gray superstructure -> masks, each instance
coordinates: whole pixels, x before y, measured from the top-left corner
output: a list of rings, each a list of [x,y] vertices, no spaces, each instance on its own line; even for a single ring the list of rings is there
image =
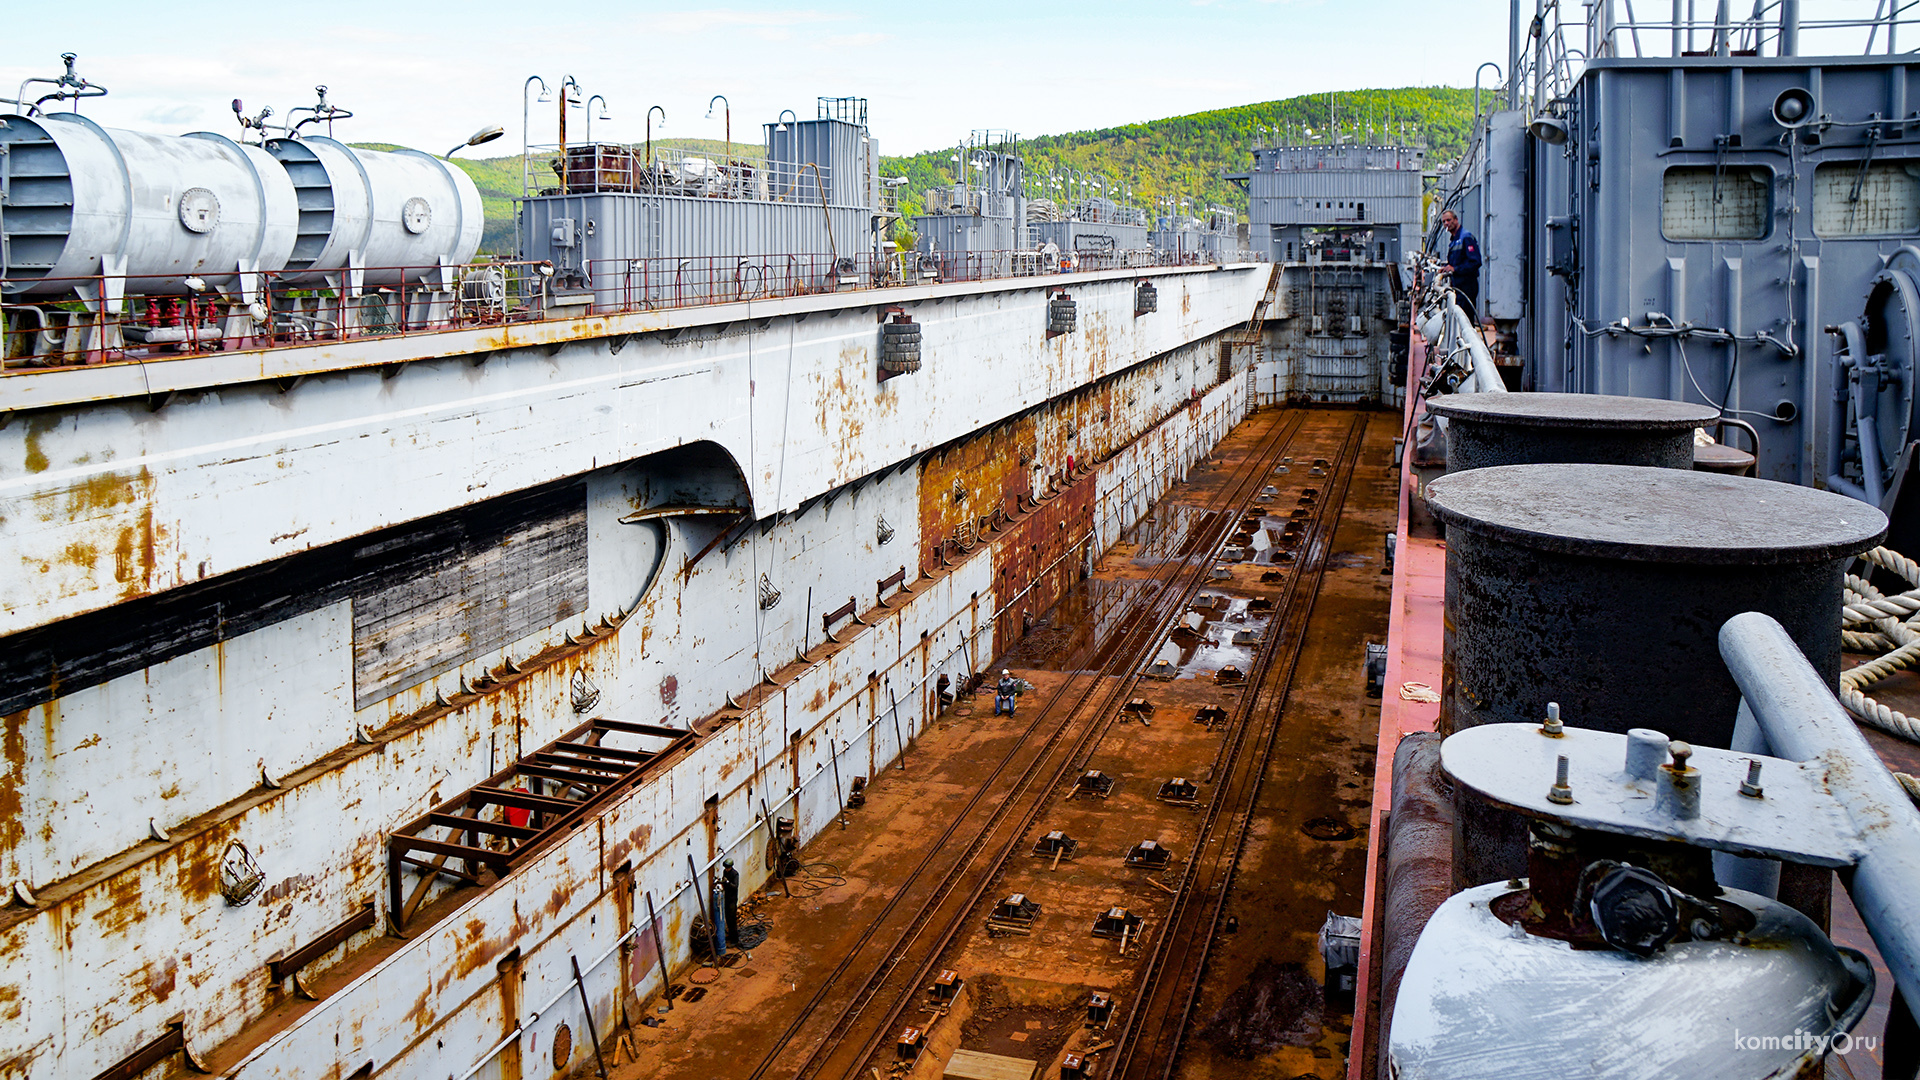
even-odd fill
[[[1012,253],[1029,249],[1024,164],[1017,151],[1017,135],[1002,130],[976,130],[952,156],[957,180],[950,185],[928,189],[924,194],[924,213],[912,218],[920,253],[946,277],[988,277],[1013,264]]]
[[[1915,64],[1891,42],[1913,30],[1860,4],[1803,26],[1798,3],[1782,3],[1745,18],[1701,11],[1694,21],[1660,15],[1629,22],[1615,3],[1571,13],[1550,2],[1542,8],[1540,36],[1508,61],[1520,68],[1440,190],[1434,209],[1454,207],[1484,244],[1482,300],[1527,388],[1667,397],[1707,403],[1758,428],[1761,477],[1846,490],[1880,502],[1911,436],[1913,359],[1903,347],[1890,354],[1885,338],[1904,341],[1913,314],[1902,300],[1916,278],[1888,260],[1920,237],[1920,128],[1910,90]],[[1863,300],[1881,279],[1894,303],[1865,318]],[[1852,356],[1837,328],[1851,321],[1865,331]],[[1865,411],[1873,451],[1862,466],[1858,416]],[[1890,356],[1862,383],[1854,358]]]
[[[1395,324],[1403,317],[1401,263],[1404,243],[1417,231],[1421,206],[1421,147],[1336,143],[1255,145],[1251,170],[1227,177],[1248,190],[1250,235],[1257,250],[1276,265],[1274,297],[1268,309],[1262,356],[1255,368],[1255,386],[1261,399],[1394,403],[1399,396]]]
[[[711,155],[664,147],[600,143],[532,148],[556,182],[520,202],[519,238],[521,258],[552,263],[557,287],[581,291],[599,305],[656,302],[687,294],[745,298],[771,290],[763,271],[741,272],[738,259],[799,255],[789,272],[816,288],[837,288],[841,280],[885,271],[878,257],[883,214],[877,143],[867,129],[865,99],[820,98],[815,119],[767,123],[762,155]]]
[[[1150,265],[1153,259],[1147,214],[1143,209],[1103,195],[1088,195],[1064,202],[1064,211],[1051,220],[1037,220],[1030,212],[1028,226],[1031,246],[1043,250],[1051,249],[1063,256],[1087,262],[1091,265]],[[1109,183],[1102,183],[1105,188],[1114,187]]]
[[[1376,260],[1399,263],[1402,249],[1421,222],[1421,181],[1424,150],[1420,147],[1339,143],[1306,143],[1254,147],[1251,171],[1228,177],[1244,186],[1249,196],[1250,236],[1255,247],[1264,246],[1275,262],[1298,261],[1320,233],[1337,232],[1353,237],[1367,231]]]

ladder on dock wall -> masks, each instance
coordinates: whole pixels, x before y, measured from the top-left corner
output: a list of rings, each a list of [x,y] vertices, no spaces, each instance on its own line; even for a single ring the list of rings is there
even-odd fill
[[[482,868],[501,878],[572,828],[573,824],[632,785],[659,760],[670,757],[693,739],[691,731],[648,724],[594,718],[511,764],[487,780],[396,830],[388,837],[389,915],[394,931],[404,935],[413,916],[428,897],[435,879],[444,876],[463,886],[483,887]],[[411,869],[417,878],[410,893],[402,874]]]
[[[1231,375],[1231,354],[1233,346],[1248,346],[1254,350],[1253,359],[1248,366],[1249,376],[1260,360],[1261,342],[1266,315],[1276,300],[1281,276],[1281,265],[1275,262],[1271,267],[1267,284],[1262,296],[1258,299],[1248,321],[1241,329],[1228,332],[1223,338],[1226,347],[1221,350],[1219,377],[1223,381]]]

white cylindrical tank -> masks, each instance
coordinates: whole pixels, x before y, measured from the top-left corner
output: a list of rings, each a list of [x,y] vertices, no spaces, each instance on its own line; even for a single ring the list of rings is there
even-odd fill
[[[352,148],[326,137],[269,140],[265,149],[283,164],[296,192],[299,206],[298,236],[286,269],[297,276],[281,278],[293,282],[317,280],[321,274],[346,267],[355,251],[367,285],[386,285],[421,278],[443,258],[452,263],[466,263],[478,249],[484,224],[480,193],[462,168],[413,149],[388,152]]]
[[[285,172],[267,152],[208,132],[179,137],[103,128],[77,113],[52,113],[36,117],[0,116],[0,165],[8,197],[0,216],[4,238],[6,291],[10,296],[69,294],[80,279],[101,274],[104,256],[126,256],[127,295],[186,293],[185,277],[199,276],[217,289],[231,284],[241,262],[265,271],[281,270],[295,242],[296,194]]]

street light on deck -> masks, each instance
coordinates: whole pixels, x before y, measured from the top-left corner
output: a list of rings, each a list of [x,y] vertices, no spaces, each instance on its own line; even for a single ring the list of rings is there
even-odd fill
[[[529,194],[530,180],[528,168],[528,162],[530,143],[530,107],[525,93],[536,81],[540,86],[540,92],[537,99],[541,104],[551,101],[551,90],[539,75],[531,75],[523,85],[523,199]]]
[[[596,94],[589,98],[586,104],[587,117],[586,136],[589,145],[594,145],[591,135],[591,127],[594,117],[593,103],[596,101],[600,102],[599,119],[604,120],[611,119],[606,107],[606,100],[603,95]]]

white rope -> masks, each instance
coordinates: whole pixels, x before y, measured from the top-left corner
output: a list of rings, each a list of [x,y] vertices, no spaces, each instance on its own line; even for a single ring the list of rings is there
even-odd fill
[[[1905,790],[1911,800],[1920,806],[1920,780],[1909,774],[1902,772],[1895,772],[1895,776]]]
[[[1892,674],[1920,664],[1920,564],[1882,546],[1861,555],[1864,560],[1901,577],[1913,588],[1889,597],[1863,577],[1849,574],[1845,577],[1842,629],[1843,647],[1853,651],[1882,653],[1876,658],[1841,673],[1840,700],[1859,719],[1909,741],[1920,742],[1920,722],[1867,696],[1866,689]],[[1920,801],[1920,783],[1903,776],[1902,783]]]

